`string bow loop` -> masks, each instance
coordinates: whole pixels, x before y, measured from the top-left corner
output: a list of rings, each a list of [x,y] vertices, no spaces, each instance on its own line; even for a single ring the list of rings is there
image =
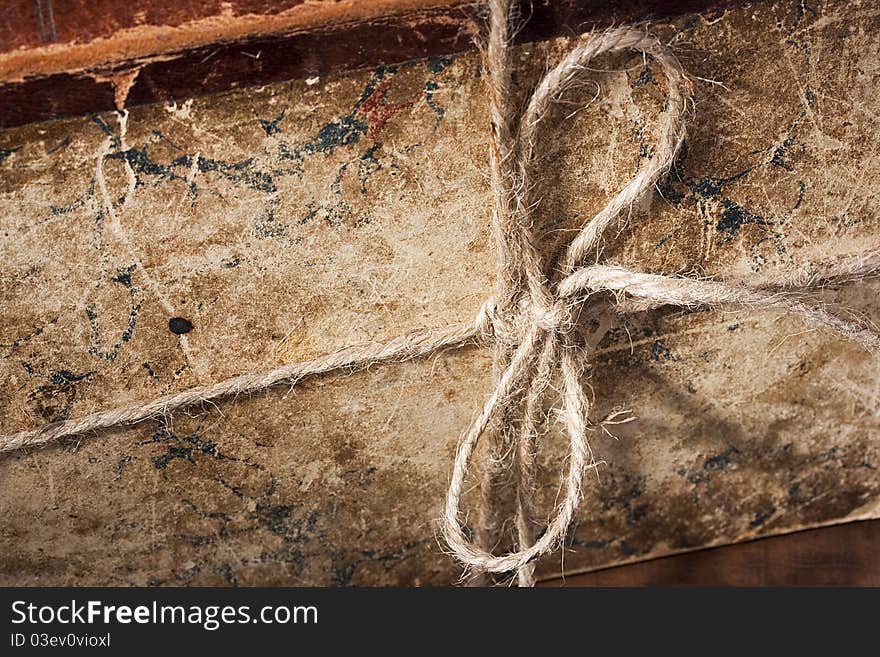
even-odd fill
[[[593,458],[587,439],[590,402],[582,387],[587,347],[579,335],[579,316],[590,299],[597,313],[609,306],[601,284],[583,274],[582,266],[597,249],[603,234],[652,188],[672,164],[685,136],[684,119],[691,88],[678,61],[656,38],[634,28],[621,28],[587,35],[538,83],[518,121],[510,97],[510,16],[508,2],[490,2],[491,28],[486,54],[490,85],[490,111],[492,123],[490,158],[493,198],[493,232],[499,255],[498,291],[482,307],[476,319],[478,331],[495,342],[496,385],[480,414],[467,431],[458,448],[446,502],[444,529],[446,541],[458,559],[476,571],[495,573],[518,571],[521,583],[532,583],[531,561],[551,550],[563,539],[580,500],[584,473]],[[654,154],[646,160],[637,174],[610,202],[575,234],[557,264],[539,250],[541,238],[533,217],[536,186],[533,182],[538,133],[550,108],[581,74],[591,60],[602,54],[635,50],[653,58],[664,68],[667,84],[667,101]],[[511,553],[496,555],[467,537],[459,518],[462,489],[477,442],[496,419],[503,436],[493,462],[502,473],[513,460],[516,466],[518,548]],[[569,440],[569,467],[563,482],[563,499],[542,535],[535,537],[534,494],[536,435],[541,418],[543,396],[555,374],[561,378],[561,414]],[[498,471],[490,473],[483,486],[498,488]],[[514,137],[509,126],[515,122],[520,128]],[[498,496],[483,495],[490,505]],[[495,539],[485,535],[484,543]]]
[[[858,280],[879,272],[880,254],[844,259],[763,283],[727,283],[697,278],[639,272],[601,261],[601,241],[607,230],[631,214],[632,207],[648,196],[673,164],[685,137],[685,121],[692,88],[678,60],[658,39],[636,28],[624,27],[582,36],[572,50],[539,81],[520,117],[511,98],[510,3],[506,0],[490,0],[490,35],[485,54],[492,126],[490,160],[493,207],[493,233],[498,253],[498,277],[495,294],[484,304],[476,318],[476,332],[494,344],[495,385],[482,410],[459,443],[446,500],[442,531],[453,554],[469,569],[477,574],[517,572],[520,585],[534,584],[534,560],[557,547],[564,539],[582,497],[583,477],[595,461],[588,442],[590,401],[583,388],[587,381],[591,342],[581,337],[582,320],[609,313],[640,312],[668,304],[686,308],[750,307],[779,309],[833,330],[873,352],[880,352],[880,337],[874,331],[831,314],[794,293],[829,282]],[[653,59],[665,72],[667,94],[654,151],[634,177],[593,217],[577,231],[557,261],[540,251],[541,235],[533,216],[537,204],[535,178],[537,138],[551,107],[597,55],[633,50]],[[535,501],[535,460],[538,428],[546,418],[543,408],[544,395],[555,377],[560,378],[560,415],[569,441],[568,468],[562,475],[560,503],[540,534]],[[498,434],[483,477],[481,514],[472,539],[461,523],[461,493],[478,441],[491,428]],[[516,549],[497,555],[492,550],[498,542],[498,504],[511,473],[516,494]],[[510,126],[520,126],[515,135]]]

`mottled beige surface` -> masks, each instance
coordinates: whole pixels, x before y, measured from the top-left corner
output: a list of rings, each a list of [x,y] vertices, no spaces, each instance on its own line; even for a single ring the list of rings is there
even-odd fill
[[[182,106],[133,109],[124,122],[109,114],[0,132],[0,430],[8,432],[319,354],[359,340],[384,338],[471,317],[491,288],[494,262],[488,231],[485,110],[477,57],[466,55],[195,100]],[[457,438],[491,386],[489,353],[472,347],[415,363],[378,367],[350,377],[329,377],[53,447],[0,460],[0,582],[7,584],[426,584],[453,582],[458,570],[437,544],[436,529]],[[616,428],[617,441],[597,432],[592,447],[606,463],[592,481],[564,563],[567,572],[855,518],[880,516],[877,365],[863,351],[787,319],[764,314],[663,313],[634,318],[602,342],[594,383],[598,418],[619,404],[633,409],[640,421]],[[762,3],[710,17],[689,16],[655,29],[671,40],[696,83],[696,104],[687,149],[671,183],[633,216],[633,226],[605,251],[612,260],[653,271],[698,271],[715,276],[770,271],[832,255],[880,249],[877,212],[880,10],[869,3]],[[598,99],[574,117],[562,106],[559,129],[548,135],[543,215],[555,240],[591,215],[632,175],[648,149],[665,93],[660,75],[635,56],[597,62]],[[867,283],[825,295],[878,319],[880,284]],[[542,498],[550,508],[564,442],[552,432],[545,441]],[[557,44],[521,50],[520,89],[536,78]],[[173,315],[192,320],[194,330],[181,339],[167,329]],[[561,572],[560,554],[543,563],[544,575]],[[112,142],[99,176],[99,152],[108,135]],[[579,92],[590,99],[597,88],[587,83]]]

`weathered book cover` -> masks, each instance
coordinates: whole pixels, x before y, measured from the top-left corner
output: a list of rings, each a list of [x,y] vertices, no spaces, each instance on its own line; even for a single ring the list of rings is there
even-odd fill
[[[467,52],[160,105],[7,129],[0,134],[0,428],[7,433],[319,355],[345,345],[471,319],[492,288],[495,262],[489,236],[490,202],[486,177],[488,120],[479,57]],[[475,347],[265,392],[3,458],[0,462],[0,581],[6,584],[440,584],[454,581],[459,571],[437,542],[437,527],[457,439],[491,388],[490,353]],[[690,313],[665,310],[631,318],[600,345],[594,382],[597,419],[617,407],[631,408],[639,420],[593,436],[592,448],[605,463],[592,478],[567,549],[544,561],[538,571],[549,576],[880,514],[877,365],[869,355],[834,336],[765,312]],[[878,250],[877,84],[880,10],[867,4],[767,2],[650,25],[670,43],[695,81],[695,104],[687,145],[669,180],[608,248],[613,260],[649,271],[724,275],[774,271],[836,255]],[[635,56],[606,58],[576,95],[593,102],[573,115],[562,106],[542,144],[548,173],[540,217],[559,232],[584,222],[628,180],[649,153],[666,88],[653,64]],[[518,47],[518,83],[522,92],[566,46],[565,40]],[[543,439],[541,502],[551,512],[565,447],[553,431]],[[824,295],[878,319],[878,284],[871,281]]]

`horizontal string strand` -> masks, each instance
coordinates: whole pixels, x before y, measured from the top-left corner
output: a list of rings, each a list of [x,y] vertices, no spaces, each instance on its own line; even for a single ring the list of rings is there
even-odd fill
[[[475,341],[482,321],[479,317],[476,323],[458,323],[437,329],[416,331],[383,343],[368,342],[350,346],[317,358],[282,366],[263,373],[239,375],[210,385],[191,388],[177,393],[159,397],[146,403],[138,403],[114,408],[63,421],[51,423],[35,429],[2,436],[0,440],[0,453],[28,447],[38,447],[65,437],[83,434],[120,425],[136,424],[145,420],[162,417],[172,412],[198,404],[260,391],[283,383],[293,387],[308,377],[342,371],[351,373],[382,362],[409,360]]]

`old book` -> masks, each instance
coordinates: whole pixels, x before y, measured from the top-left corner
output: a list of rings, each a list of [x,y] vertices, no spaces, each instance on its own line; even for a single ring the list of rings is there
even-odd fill
[[[387,340],[407,331],[471,319],[492,289],[495,274],[486,170],[488,121],[480,58],[470,50],[221,93],[8,128],[0,134],[0,207],[3,224],[0,303],[0,429],[4,434],[319,355],[361,340]],[[438,543],[437,528],[457,440],[491,388],[491,350],[474,347],[246,396],[4,457],[0,485],[2,581],[8,584],[438,584],[454,582],[460,571]],[[550,576],[878,515],[877,365],[866,352],[791,318],[758,312],[717,313],[658,310],[622,322],[600,345],[594,361],[595,420],[625,406],[638,421],[595,431],[591,446],[604,463],[591,478],[567,548],[540,563],[539,575]],[[877,251],[876,67],[880,9],[839,2],[799,5],[765,2],[658,20],[649,27],[670,44],[695,82],[695,103],[687,144],[671,176],[607,249],[610,260],[651,272],[738,276],[777,271],[836,255]],[[567,102],[587,104],[575,114],[561,104],[540,144],[547,171],[539,216],[559,237],[597,212],[649,156],[667,90],[656,64],[635,54],[605,58]],[[516,47],[518,93],[523,93],[571,43],[563,37]],[[552,422],[540,452],[542,509],[552,510],[566,451]],[[876,281],[824,292],[825,299],[878,319]]]

